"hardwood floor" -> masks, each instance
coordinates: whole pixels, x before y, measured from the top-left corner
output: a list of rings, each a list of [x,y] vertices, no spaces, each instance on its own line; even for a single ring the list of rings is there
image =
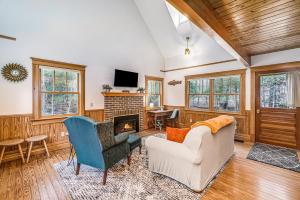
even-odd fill
[[[203,199],[208,200],[223,199],[221,200],[232,199],[276,199],[293,200],[300,199],[300,174],[292,171],[286,170],[269,165],[245,159],[251,147],[249,144],[236,143],[236,154],[233,159],[229,162],[224,171],[220,174],[212,185],[205,193]],[[50,158],[43,156],[32,156],[29,164],[22,164],[20,160],[3,163],[0,168],[0,200],[21,199],[71,199],[52,166],[54,164],[67,159],[69,150],[65,149],[56,152],[52,152]],[[151,133],[147,131],[142,134],[147,135]]]

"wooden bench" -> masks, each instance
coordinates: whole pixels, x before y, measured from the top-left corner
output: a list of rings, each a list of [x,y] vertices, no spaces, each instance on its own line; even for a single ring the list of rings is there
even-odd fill
[[[19,152],[21,156],[22,161],[23,163],[25,162],[24,159],[23,152],[21,146],[21,145],[24,141],[24,139],[12,139],[10,140],[1,141],[0,143],[0,146],[2,146],[2,149],[0,157],[0,164],[1,164],[4,154],[6,147],[15,146],[17,145],[18,147]]]
[[[42,141],[48,157],[50,157],[46,142],[46,139],[49,137],[46,135],[39,135],[37,136],[33,136],[26,139],[25,141],[29,143],[29,148],[28,150],[26,162],[28,163],[29,161],[30,156],[32,148],[34,142],[38,142]]]

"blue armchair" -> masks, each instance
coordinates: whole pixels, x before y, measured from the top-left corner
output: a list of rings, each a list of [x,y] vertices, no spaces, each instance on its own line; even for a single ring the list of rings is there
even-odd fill
[[[103,185],[105,185],[107,176],[108,169],[121,160],[127,156],[128,160],[128,164],[130,164],[130,151],[128,141],[127,143],[128,135],[126,134],[120,134],[114,137],[114,130],[112,122],[102,122],[98,123],[86,117],[80,116],[75,116],[65,119],[64,123],[69,133],[69,139],[75,150],[77,158],[77,164],[76,175],[78,175],[80,170],[80,164],[84,164],[100,169],[104,171],[103,181]]]

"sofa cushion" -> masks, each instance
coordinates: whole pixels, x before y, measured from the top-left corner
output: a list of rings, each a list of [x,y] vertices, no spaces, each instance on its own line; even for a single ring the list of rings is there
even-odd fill
[[[167,136],[167,140],[173,141],[175,142],[182,143],[184,141],[185,137],[190,130],[190,128],[175,128],[167,127],[166,130]]]

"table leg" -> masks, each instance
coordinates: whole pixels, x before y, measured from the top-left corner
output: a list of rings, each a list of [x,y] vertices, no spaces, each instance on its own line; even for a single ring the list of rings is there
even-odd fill
[[[0,160],[0,164],[1,164],[5,150],[5,146],[3,146],[1,153]]]
[[[30,156],[33,143],[34,142],[30,142],[28,151],[27,156],[26,163],[30,162],[29,161]]]
[[[51,157],[50,156],[47,146],[47,145],[45,140],[43,140],[43,144],[45,148],[47,155],[47,157]]]
[[[23,164],[25,162],[22,149],[21,146],[21,144],[18,144],[18,147],[21,157]]]
[[[154,116],[155,124],[155,131],[157,127],[157,115]]]

